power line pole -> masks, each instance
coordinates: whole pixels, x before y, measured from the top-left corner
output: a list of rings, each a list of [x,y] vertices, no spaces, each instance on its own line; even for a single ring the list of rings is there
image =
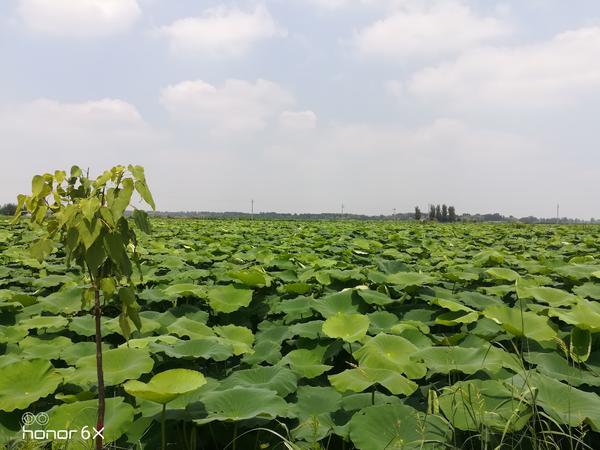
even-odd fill
[[[557,224],[560,220],[560,212],[559,214],[560,209],[560,205],[558,203],[557,206],[557,214],[556,216],[557,220]]]
[[[254,199],[252,199],[251,202],[251,220],[253,220],[254,212]]]
[[[345,206],[342,202],[341,209],[341,214],[343,218],[344,215],[344,210]]]
[[[396,217],[396,208],[393,208],[393,219],[397,218]]]

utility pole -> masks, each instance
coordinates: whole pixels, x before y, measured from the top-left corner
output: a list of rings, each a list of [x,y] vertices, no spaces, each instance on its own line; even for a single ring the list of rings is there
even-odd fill
[[[344,214],[344,210],[345,206],[342,202],[341,209],[341,213],[343,219]]]
[[[253,220],[254,212],[254,199],[251,199],[251,220]]]
[[[393,208],[393,219],[397,218],[396,217],[396,208]]]
[[[559,214],[560,209],[560,205],[558,203],[557,205],[557,213],[556,217],[557,219],[557,223],[559,223],[560,219],[560,212]]]

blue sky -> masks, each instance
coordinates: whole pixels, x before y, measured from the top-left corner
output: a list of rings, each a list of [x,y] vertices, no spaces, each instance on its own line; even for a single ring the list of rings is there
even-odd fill
[[[596,1],[331,0],[209,1],[155,0],[8,0],[0,3],[0,129],[4,174],[0,181],[0,201],[5,202],[28,188],[32,174],[78,164],[97,172],[116,163],[144,164],[160,210],[247,210],[253,197],[257,210],[303,212],[338,211],[342,201],[350,212],[377,214],[443,202],[456,205],[458,211],[553,216],[558,201],[565,216],[600,217],[598,194],[600,163],[596,122],[600,112],[600,4]]]

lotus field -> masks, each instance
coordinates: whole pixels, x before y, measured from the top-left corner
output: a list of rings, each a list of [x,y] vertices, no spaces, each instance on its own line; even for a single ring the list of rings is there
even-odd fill
[[[345,449],[376,450],[409,449],[600,449],[600,302],[600,228],[592,226],[546,226],[343,221],[321,222],[151,219],[152,234],[139,233],[139,267],[130,278],[135,296],[127,301],[140,328],[113,303],[103,305],[101,321],[106,402],[104,443],[108,448],[171,449]],[[66,267],[64,248],[56,245],[42,263],[29,250],[37,236],[25,219],[14,225],[7,219],[0,222],[0,448],[92,448],[98,405],[94,316],[90,314],[90,279],[76,264]],[[77,430],[69,439],[61,439],[56,430]],[[23,433],[26,413],[35,419],[26,424],[31,433]]]

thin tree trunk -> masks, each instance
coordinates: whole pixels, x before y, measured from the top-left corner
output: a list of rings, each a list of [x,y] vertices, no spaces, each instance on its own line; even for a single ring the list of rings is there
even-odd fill
[[[103,372],[102,353],[101,319],[100,295],[98,287],[94,283],[95,297],[95,329],[96,351],[97,378],[98,384],[98,414],[96,428],[97,432],[100,432],[103,436],[104,430],[105,402],[105,393]],[[97,436],[96,439],[96,450],[101,450],[103,447],[103,441],[102,436]]]

